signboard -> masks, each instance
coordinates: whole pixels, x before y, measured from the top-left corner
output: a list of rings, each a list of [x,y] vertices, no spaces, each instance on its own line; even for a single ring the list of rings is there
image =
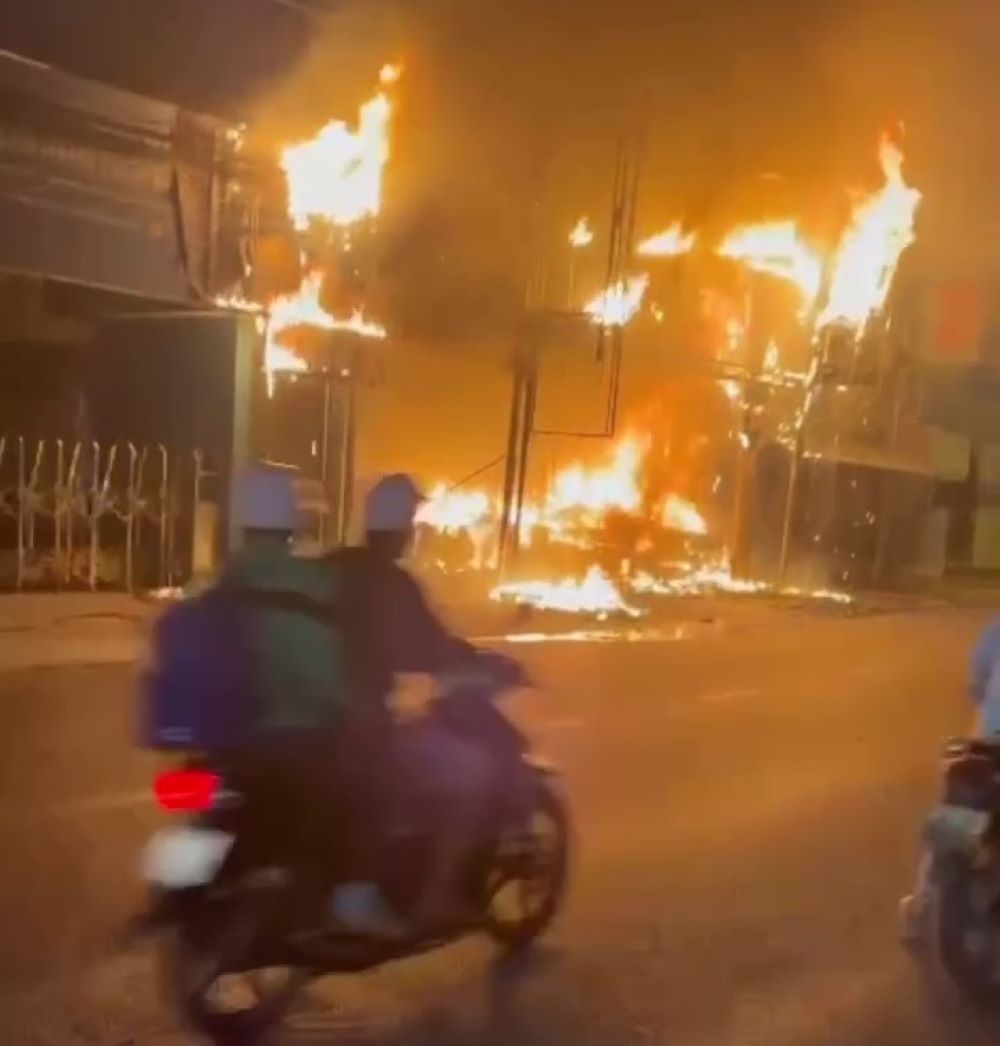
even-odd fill
[[[222,124],[163,104],[0,54],[0,270],[51,278],[173,302],[206,304],[211,257],[218,235],[214,219],[218,181],[213,155]]]
[[[933,297],[930,343],[930,353],[937,361],[958,364],[966,364],[979,361],[988,312],[985,293],[980,286],[968,283],[946,285],[937,289]]]

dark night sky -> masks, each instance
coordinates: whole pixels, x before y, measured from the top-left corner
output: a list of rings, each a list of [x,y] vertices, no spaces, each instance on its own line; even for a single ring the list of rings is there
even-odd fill
[[[641,225],[649,229],[681,213],[747,217],[787,205],[821,228],[845,205],[844,189],[875,177],[873,159],[878,130],[900,119],[907,124],[908,177],[926,191],[923,236],[939,266],[980,269],[1000,262],[1000,133],[1000,80],[994,67],[1000,50],[999,0],[615,0],[410,0],[395,6],[386,0],[331,3],[338,13],[330,19],[310,19],[279,0],[32,0],[0,15],[0,47],[201,108],[254,111],[279,131],[309,127],[333,115],[350,115],[383,59],[403,51],[409,71],[402,92],[393,189],[402,210],[437,200],[496,232],[498,256],[516,247],[529,201],[543,191],[544,211],[561,224],[583,210],[598,216],[605,203],[612,136],[622,121],[645,106],[649,131]],[[761,193],[759,173],[782,175]],[[549,171],[545,191],[533,180],[541,167]]]

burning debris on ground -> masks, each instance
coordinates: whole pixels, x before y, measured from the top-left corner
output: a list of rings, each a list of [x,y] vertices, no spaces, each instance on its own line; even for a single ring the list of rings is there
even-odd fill
[[[784,585],[734,577],[719,535],[693,501],[675,492],[660,493],[664,478],[653,459],[654,437],[630,434],[619,441],[604,464],[575,463],[554,475],[546,491],[524,504],[520,553],[514,577],[491,586],[488,593],[493,601],[549,611],[626,619],[642,617],[657,599],[714,595],[787,597],[850,604],[853,597],[846,592]],[[438,484],[419,515],[418,561],[449,572],[480,572],[486,585],[496,572],[495,540],[500,503],[484,490],[454,490]],[[670,454],[661,446],[661,452],[675,481],[686,474],[679,456],[669,468]],[[721,505],[712,515],[724,519]]]

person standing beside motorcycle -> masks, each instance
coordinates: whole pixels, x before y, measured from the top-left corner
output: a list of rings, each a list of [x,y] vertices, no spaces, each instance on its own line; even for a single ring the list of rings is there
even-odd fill
[[[1000,734],[1000,618],[992,621],[982,633],[973,651],[970,666],[970,697],[977,709],[975,732],[980,738]],[[933,858],[926,850],[921,857],[913,892],[902,900],[900,907],[902,937],[909,943],[916,943],[924,938],[927,915],[933,897]]]
[[[431,928],[458,918],[456,882],[463,855],[471,848],[487,802],[493,771],[488,754],[473,743],[428,722],[396,725],[389,705],[398,675],[409,673],[437,675],[457,669],[476,658],[476,648],[451,634],[433,613],[418,583],[400,564],[413,538],[416,515],[423,498],[410,476],[395,473],[379,480],[368,494],[364,507],[365,544],[333,553],[332,559],[347,567],[354,596],[348,639],[353,667],[355,723],[364,722],[370,774],[362,789],[374,806],[371,822],[384,832],[401,795],[420,813],[433,844],[429,865],[412,917],[416,928]]]

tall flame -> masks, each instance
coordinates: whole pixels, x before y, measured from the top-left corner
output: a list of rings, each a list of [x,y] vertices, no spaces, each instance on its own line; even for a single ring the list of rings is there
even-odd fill
[[[360,107],[357,126],[354,130],[341,120],[331,120],[310,140],[289,146],[282,151],[281,164],[287,177],[289,196],[289,212],[298,231],[305,230],[312,219],[322,219],[339,226],[346,226],[379,213],[384,169],[389,157],[389,129],[393,105],[386,90],[380,90]],[[383,69],[380,78],[383,85],[393,84],[400,74],[398,67],[386,65]]]
[[[311,140],[286,147],[279,158],[287,180],[290,216],[297,231],[306,231],[311,221],[321,221],[345,228],[361,220],[378,214],[381,207],[382,178],[389,155],[389,131],[392,103],[386,89],[400,78],[401,67],[387,63],[381,70],[379,78],[383,88],[360,107],[357,128],[353,130],[343,121],[331,120]],[[309,368],[283,340],[292,327],[309,326],[329,331],[344,330],[366,337],[385,338],[385,328],[366,320],[360,308],[347,318],[335,318],[319,303],[325,272],[318,266],[307,272],[297,292],[276,298],[269,304],[265,346],[265,366],[271,391],[276,371],[303,372]]]
[[[901,254],[914,240],[915,215],[921,200],[920,192],[906,184],[902,175],[903,154],[900,148],[887,137],[882,138],[879,154],[885,181],[881,189],[856,203],[848,228],[842,237],[835,256],[828,300],[817,322],[818,327],[839,323],[858,328],[885,305]]]
[[[628,324],[638,311],[649,283],[649,276],[645,274],[631,276],[607,288],[585,305],[583,311],[592,317],[594,322],[606,327],[622,327]]]
[[[807,309],[815,302],[821,287],[823,268],[820,257],[802,238],[794,220],[739,227],[728,235],[718,249],[720,255],[743,263],[752,270],[772,275],[791,282],[798,288]]]
[[[696,242],[697,234],[693,232],[685,234],[680,223],[676,223],[660,233],[650,237],[640,243],[637,249],[638,254],[645,256],[668,257],[679,256],[690,252]]]

